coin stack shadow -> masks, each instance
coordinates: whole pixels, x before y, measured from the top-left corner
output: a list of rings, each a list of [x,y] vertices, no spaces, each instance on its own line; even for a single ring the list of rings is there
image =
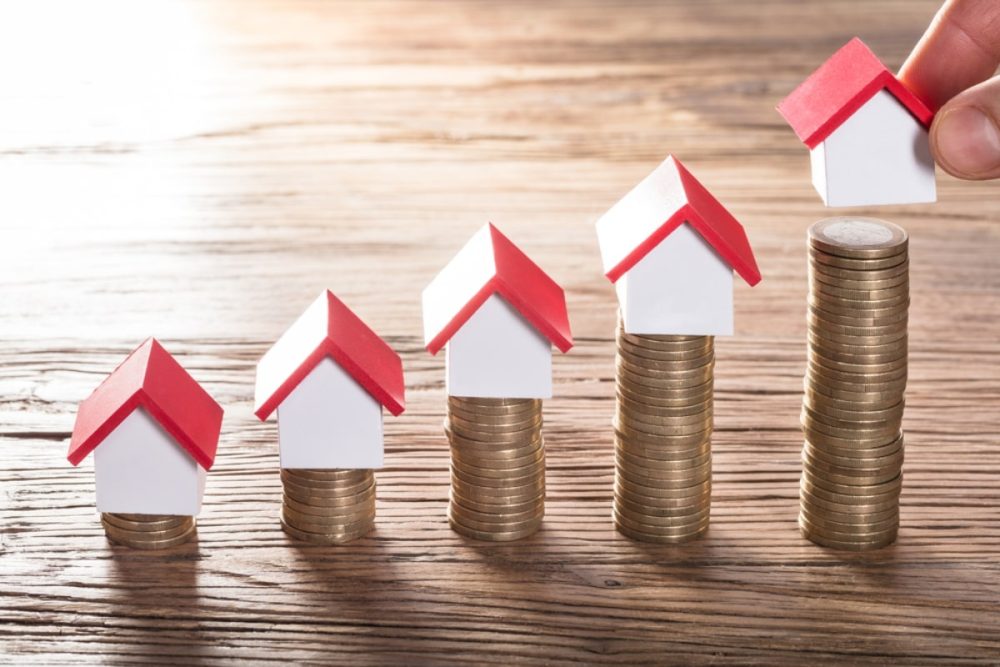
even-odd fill
[[[801,419],[804,431],[799,523],[803,536],[818,544],[837,549],[858,551],[882,548],[896,540],[899,522],[899,497],[902,485],[904,393],[907,379],[908,247],[906,231],[891,223],[862,218],[834,218],[818,222],[809,229],[810,285],[808,320],[808,362]]]
[[[537,399],[473,398],[449,396],[445,430],[451,448],[451,488],[448,520],[455,531],[471,538],[488,541],[511,541],[526,537],[539,530],[544,514],[545,492],[545,456],[542,432],[542,401]]]
[[[193,516],[114,513],[101,513],[101,521],[108,538],[116,543],[138,549],[161,549],[180,545],[190,540],[196,534],[196,524]]]
[[[618,531],[634,540],[676,544],[696,538],[708,529],[711,503],[711,438],[713,422],[714,339],[710,336],[635,335],[626,333],[619,317],[616,360],[615,477],[612,516]]]
[[[370,532],[374,525],[376,488],[374,472],[370,469],[282,469],[283,501],[281,516],[281,524],[284,531],[295,539],[320,544],[342,544],[361,537]]]

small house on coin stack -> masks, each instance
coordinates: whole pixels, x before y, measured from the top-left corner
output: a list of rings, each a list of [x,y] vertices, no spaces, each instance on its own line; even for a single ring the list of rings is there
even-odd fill
[[[616,286],[620,315],[617,335],[615,440],[616,464],[613,516],[617,529],[630,538],[653,542],[682,542],[699,536],[708,528],[711,496],[711,439],[714,409],[714,336],[733,333],[733,270],[752,286],[760,282],[760,273],[743,227],[679,161],[670,156],[598,220],[596,227],[605,273]]]
[[[114,542],[137,548],[153,549],[173,546],[189,540],[195,532],[194,517],[200,512],[207,470],[213,466],[224,411],[157,341],[151,337],[134,351],[80,404],[67,457],[76,466],[93,450],[96,485],[96,502],[107,535]]]
[[[449,516],[452,528],[468,537],[493,541],[516,540],[538,530],[544,514],[545,464],[542,436],[542,399],[552,396],[552,345],[565,353],[573,346],[563,289],[494,226],[490,223],[479,230],[423,292],[424,335],[427,348],[433,355],[443,348],[446,352],[446,389],[448,396],[448,416],[445,427],[451,446],[452,489]]]
[[[281,475],[284,491],[282,522],[284,530],[295,539],[326,544],[346,542],[369,533],[373,525],[375,510],[375,469],[383,467],[384,451],[382,411],[383,407],[396,417],[404,411],[404,377],[400,356],[329,290],[321,294],[260,360],[257,367],[255,415],[264,421],[277,412]]]
[[[933,111],[895,76],[860,39],[854,38],[837,52],[778,105],[778,110],[810,151],[813,184],[826,205],[832,207],[919,203],[936,201],[934,164],[929,145],[928,128],[934,116]]]

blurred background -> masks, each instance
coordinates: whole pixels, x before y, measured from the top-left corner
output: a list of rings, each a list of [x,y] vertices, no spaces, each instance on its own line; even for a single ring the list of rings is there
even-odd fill
[[[607,336],[614,317],[614,293],[601,274],[592,222],[671,151],[679,156],[746,225],[765,277],[758,289],[739,288],[737,329],[744,334],[801,334],[803,318],[755,317],[785,303],[798,315],[804,307],[804,229],[826,213],[809,185],[808,154],[772,108],[779,99],[851,36],[860,35],[895,69],[915,42],[938,6],[935,0],[792,2],[679,1],[653,2],[261,2],[246,2],[37,2],[4,4],[0,26],[3,92],[0,107],[0,288],[3,292],[0,338],[135,343],[152,333],[163,338],[273,340],[322,288],[331,287],[386,336],[420,336],[419,291],[478,226],[492,219],[567,288],[577,335]],[[940,207],[877,212],[898,221],[965,215],[993,186],[959,186],[943,175]],[[995,226],[945,230],[929,223],[926,242],[948,238],[945,261]],[[998,280],[954,263],[955,286]]]

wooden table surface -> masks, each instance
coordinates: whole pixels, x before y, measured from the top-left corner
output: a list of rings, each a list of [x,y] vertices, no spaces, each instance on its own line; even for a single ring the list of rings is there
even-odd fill
[[[0,661],[23,665],[176,660],[181,664],[257,662],[434,663],[760,663],[1000,663],[1000,267],[1000,187],[939,177],[938,204],[868,211],[904,225],[912,235],[911,356],[902,526],[897,544],[872,555],[844,555],[802,540],[796,526],[801,439],[798,418],[805,351],[805,229],[827,213],[809,184],[807,153],[773,109],[776,102],[842,43],[857,33],[896,68],[934,13],[934,0],[566,2],[385,2],[17,3],[0,10],[0,50],[4,64],[0,128]],[[746,226],[765,278],[758,287],[736,286],[737,336],[718,340],[713,523],[705,539],[678,547],[647,546],[620,537],[611,524],[614,291],[601,274],[593,221],[669,152],[676,153]],[[419,292],[472,232],[492,219],[566,287],[577,346],[555,361],[555,397],[545,405],[549,496],[543,530],[523,542],[496,546],[466,541],[447,528],[448,448],[441,432],[444,360],[422,351]],[[379,478],[377,529],[369,538],[337,548],[296,545],[279,530],[276,428],[251,416],[254,363],[288,324],[327,286],[335,291],[403,354],[409,410],[387,424],[387,466]],[[130,349],[155,334],[227,409],[219,454],[209,479],[197,542],[161,554],[109,546],[94,511],[92,463],[73,469],[64,459],[77,405]]]

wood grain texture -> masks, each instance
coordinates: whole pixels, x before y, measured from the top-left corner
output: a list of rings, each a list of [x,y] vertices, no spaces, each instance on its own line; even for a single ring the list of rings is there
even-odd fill
[[[0,140],[0,492],[0,663],[295,663],[937,664],[1000,663],[1000,269],[1000,190],[996,184],[962,184],[942,175],[937,205],[875,210],[911,232],[911,357],[902,527],[897,545],[869,555],[843,555],[808,544],[796,531],[800,438],[797,424],[805,350],[805,229],[826,213],[808,182],[808,155],[772,109],[777,101],[838,46],[857,33],[896,68],[936,10],[932,0],[569,2],[382,2],[66,3],[21,3],[2,9],[0,51],[7,63]],[[737,337],[718,341],[713,523],[705,539],[679,547],[646,547],[615,534],[611,522],[614,293],[601,273],[592,221],[672,151],[746,224],[765,278],[757,288],[737,287]],[[493,220],[567,288],[577,347],[555,361],[556,397],[545,405],[550,487],[544,530],[524,542],[497,546],[466,542],[447,527],[448,453],[443,434],[443,360],[421,350],[419,292],[443,263],[485,220]],[[293,544],[279,530],[276,428],[251,416],[254,362],[325,286],[333,289],[402,353],[407,373],[408,411],[387,423],[387,469],[379,473],[378,526],[371,537],[337,549]],[[211,473],[197,542],[164,554],[142,554],[107,544],[94,509],[91,464],[73,470],[64,459],[76,406],[136,343],[155,333],[227,409],[217,464]]]

